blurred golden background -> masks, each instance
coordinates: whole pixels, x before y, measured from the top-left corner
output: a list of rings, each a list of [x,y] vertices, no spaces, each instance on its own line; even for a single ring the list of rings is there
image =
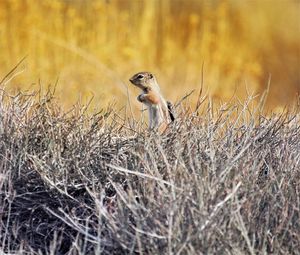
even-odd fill
[[[266,87],[271,74],[270,92],[267,103],[269,107],[283,107],[295,99],[300,88],[300,0],[294,0],[164,0],[0,0],[0,80],[24,56],[28,56],[18,69],[18,74],[8,85],[9,89],[25,90],[55,83],[58,78],[57,95],[67,107],[74,104],[78,98],[89,99],[93,94],[96,107],[103,107],[113,100],[120,107],[126,103],[128,92],[138,108],[139,106],[135,99],[139,92],[129,84],[128,80],[131,75],[139,71],[151,71],[156,75],[167,99],[178,100],[193,89],[200,90],[202,64],[204,68],[204,89],[212,96],[226,101],[235,94],[243,98],[247,93],[261,93]],[[192,95],[190,101],[196,101],[198,92]]]

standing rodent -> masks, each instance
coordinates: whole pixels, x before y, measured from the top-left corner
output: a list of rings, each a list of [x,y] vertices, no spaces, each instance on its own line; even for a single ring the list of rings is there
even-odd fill
[[[137,97],[138,101],[145,104],[147,106],[149,115],[149,129],[154,129],[159,128],[164,130],[171,121],[175,120],[173,105],[165,100],[161,93],[160,88],[153,74],[149,72],[139,72],[130,78],[130,82],[134,85],[138,87],[142,90],[142,94]]]

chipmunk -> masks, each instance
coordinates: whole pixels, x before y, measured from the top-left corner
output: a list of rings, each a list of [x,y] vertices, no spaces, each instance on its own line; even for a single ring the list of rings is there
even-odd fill
[[[140,94],[137,98],[138,101],[145,104],[148,108],[149,120],[149,129],[161,128],[164,130],[170,122],[175,121],[175,115],[172,103],[165,100],[161,93],[160,88],[158,84],[154,75],[149,72],[139,72],[133,76],[129,79],[132,84],[136,86],[142,90],[142,94]]]

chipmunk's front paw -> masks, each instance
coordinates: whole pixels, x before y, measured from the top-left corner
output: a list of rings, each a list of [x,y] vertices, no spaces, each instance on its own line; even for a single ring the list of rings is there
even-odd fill
[[[144,94],[140,94],[137,98],[138,101],[142,103],[145,101]]]

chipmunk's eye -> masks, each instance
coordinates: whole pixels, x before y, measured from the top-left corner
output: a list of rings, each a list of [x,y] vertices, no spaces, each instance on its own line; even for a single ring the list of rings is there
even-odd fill
[[[136,77],[139,79],[143,79],[145,77],[141,74],[140,74]]]

